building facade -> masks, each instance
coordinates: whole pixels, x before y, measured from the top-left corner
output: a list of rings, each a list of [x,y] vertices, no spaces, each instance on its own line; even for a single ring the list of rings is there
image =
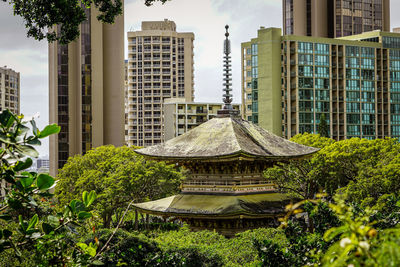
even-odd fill
[[[390,31],[390,0],[282,0],[283,8],[283,27],[284,35],[300,35],[318,37],[328,37],[333,38],[354,35],[375,30]]]
[[[183,134],[201,124],[217,116],[217,111],[222,109],[224,103],[202,103],[186,102],[185,99],[175,99],[166,99],[163,105],[164,119],[164,141],[168,140]],[[240,110],[240,104],[233,104],[233,108],[236,110]]]
[[[16,114],[20,114],[20,73],[13,70],[5,66],[0,68],[0,111],[3,110],[8,109],[12,112]]]
[[[128,145],[141,146],[149,146],[163,142],[164,123],[162,107],[165,99],[180,97],[191,103],[194,99],[193,58],[193,47],[194,33],[177,33],[176,26],[173,21],[163,20],[165,21],[152,21],[142,22],[142,31],[128,32],[128,140]]]
[[[78,154],[83,154],[92,148],[107,144],[112,144],[120,147],[124,142],[124,22],[123,14],[117,17],[115,23],[111,25],[102,23],[97,20],[98,11],[94,8],[86,10],[87,20],[80,25],[80,37],[75,41],[67,45],[62,45],[55,43],[49,44],[49,105],[50,123],[57,123],[61,128],[60,134],[50,136],[50,173],[55,175],[58,169],[64,165],[69,157]]]
[[[360,137],[370,139],[388,137],[400,138],[400,34],[375,31],[353,36],[335,39],[300,36],[282,36],[280,29],[270,28],[258,30],[258,37],[242,45],[243,64],[242,69],[243,84],[242,93],[243,113],[245,118],[259,124],[261,127],[288,138],[303,132],[317,133],[321,115],[325,114],[329,127],[330,136],[337,140],[355,137]]]

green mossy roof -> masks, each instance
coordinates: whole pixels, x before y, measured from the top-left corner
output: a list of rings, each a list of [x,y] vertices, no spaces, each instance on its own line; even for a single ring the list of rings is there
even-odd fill
[[[211,195],[189,194],[181,194],[149,202],[134,204],[135,207],[143,212],[160,215],[183,217],[224,217],[228,218],[237,217],[267,217],[285,214],[285,205],[290,203],[290,199],[287,195],[278,193],[265,193],[263,194],[239,195]]]
[[[274,160],[296,158],[300,158],[315,153],[318,149],[298,144],[275,135],[254,124],[240,118],[230,117],[225,117],[221,118],[214,118],[202,124],[182,135],[167,141],[163,144],[157,145],[136,150],[137,153],[156,159],[167,160],[185,160],[202,159],[206,160],[224,158],[255,158],[261,160],[265,159]]]

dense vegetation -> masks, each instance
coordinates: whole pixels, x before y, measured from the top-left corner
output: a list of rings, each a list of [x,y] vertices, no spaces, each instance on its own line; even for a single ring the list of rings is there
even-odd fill
[[[0,170],[2,180],[9,184],[0,208],[0,266],[9,266],[228,266],[400,266],[400,200],[398,180],[400,143],[395,139],[365,140],[356,138],[339,142],[317,135],[306,134],[295,136],[292,141],[321,148],[311,159],[278,165],[265,172],[266,177],[275,181],[281,191],[290,193],[304,200],[287,207],[289,214],[299,214],[282,218],[282,226],[276,229],[264,228],[243,232],[229,239],[213,231],[194,232],[174,221],[140,215],[129,209],[131,201],[145,201],[163,197],[176,193],[184,174],[174,166],[160,162],[148,161],[134,152],[133,148],[106,146],[94,149],[85,155],[72,157],[60,172],[54,197],[49,191],[55,184],[55,179],[49,175],[23,171],[32,165],[31,157],[39,156],[33,146],[41,144],[39,140],[59,131],[59,126],[49,125],[40,131],[33,120],[14,115],[7,110],[0,113]]]
[[[161,198],[172,195],[178,192],[180,184],[183,174],[175,169],[174,165],[168,165],[163,162],[147,161],[140,155],[134,152],[135,147],[123,147],[117,148],[111,145],[96,148],[83,155],[78,155],[71,157],[59,173],[58,180],[55,193],[60,206],[63,206],[81,195],[83,191],[89,191],[94,190],[97,194],[97,199],[95,204],[95,209],[99,214],[102,219],[103,226],[108,228],[114,218],[115,223],[119,221],[123,212],[132,200],[137,203]]]

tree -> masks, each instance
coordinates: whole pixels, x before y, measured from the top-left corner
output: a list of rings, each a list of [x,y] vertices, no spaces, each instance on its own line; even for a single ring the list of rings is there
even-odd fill
[[[307,160],[299,161],[293,161],[289,163],[281,163],[265,172],[266,177],[275,182],[280,190],[293,193],[298,197],[305,199],[312,199],[320,191],[326,192],[330,198],[338,191],[347,193],[349,200],[358,202],[365,201],[373,202],[383,195],[400,191],[400,144],[397,139],[390,138],[371,140],[357,138],[353,138],[336,142],[331,139],[309,134],[304,134],[295,136],[292,141],[302,144],[322,148],[319,152],[315,153],[313,157]]]
[[[335,142],[334,140],[313,134],[306,133],[294,136],[291,141],[301,144],[322,149],[311,158],[297,161],[292,161],[289,163],[278,163],[275,167],[267,169],[264,174],[266,178],[274,182],[280,191],[283,191],[291,194],[298,198],[305,199],[309,199],[314,198],[316,194],[322,190],[324,186],[324,178],[321,182],[318,178],[322,176],[319,175],[321,162],[324,156],[323,149]],[[321,154],[322,159],[315,160]]]
[[[99,10],[98,20],[104,23],[114,23],[116,17],[123,13],[123,5],[122,0],[63,0],[65,1],[55,0],[51,1],[47,0],[1,0],[7,2],[13,6],[14,14],[22,17],[25,23],[27,30],[27,36],[32,37],[38,40],[47,39],[49,42],[58,41],[62,44],[67,44],[76,39],[79,35],[79,25],[86,20],[85,10],[93,7]],[[168,0],[145,0],[145,3],[148,7],[157,1],[164,3]],[[51,30],[56,24],[60,28],[56,31]]]
[[[61,170],[59,171],[58,180],[55,193],[61,206],[67,203],[77,196],[81,195],[84,190],[89,191],[94,190],[97,194],[97,199],[95,207],[102,217],[104,226],[109,227],[112,220],[112,216],[115,215],[118,222],[121,217],[121,214],[130,201],[140,202],[157,199],[171,195],[177,192],[183,175],[175,169],[175,166],[167,164],[163,162],[147,161],[140,155],[134,152],[135,148],[121,147],[117,148],[111,145],[95,148],[82,156],[78,155],[71,157]]]
[[[327,123],[325,116],[325,114],[322,114],[320,117],[320,122],[318,126],[318,133],[319,133],[321,137],[325,137],[329,138],[330,137],[329,132],[329,125]]]
[[[24,171],[32,165],[32,157],[39,157],[34,145],[40,145],[40,140],[60,131],[60,127],[54,124],[46,126],[42,131],[38,129],[33,119],[24,119],[23,115],[18,116],[5,109],[0,114],[0,179],[7,182],[6,193],[0,204],[0,246],[1,260],[6,255],[12,255],[12,262],[7,262],[6,265],[38,264],[42,266],[55,265],[64,265],[68,263],[84,263],[91,263],[90,256],[85,253],[89,250],[79,251],[76,237],[77,225],[83,223],[92,216],[88,209],[96,197],[95,193],[83,192],[83,201],[73,200],[67,204],[62,213],[57,213],[55,209],[49,204],[52,196],[48,191],[56,182],[50,175]],[[28,258],[21,258],[22,252],[30,253]],[[95,245],[91,244],[91,250],[96,252]],[[26,126],[31,123],[32,131]],[[16,257],[20,262],[15,262]]]

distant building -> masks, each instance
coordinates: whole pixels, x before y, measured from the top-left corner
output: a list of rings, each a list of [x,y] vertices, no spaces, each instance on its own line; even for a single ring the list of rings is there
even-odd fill
[[[63,167],[69,157],[78,154],[84,154],[92,148],[108,144],[119,146],[124,145],[124,19],[123,14],[117,17],[114,24],[104,24],[97,20],[98,13],[95,8],[86,9],[87,20],[80,25],[80,35],[77,40],[67,45],[61,45],[55,41],[49,45],[49,105],[50,123],[57,123],[61,128],[60,134],[50,136],[50,168],[51,174],[55,175],[58,169]]]
[[[163,140],[166,141],[173,138],[183,134],[201,124],[217,116],[217,111],[223,108],[223,103],[203,103],[185,102],[185,99],[166,99],[163,106],[164,114],[164,133]],[[233,109],[240,110],[240,105],[238,104],[233,104]]]
[[[390,0],[282,0],[283,6],[283,15],[284,35],[298,35],[318,37],[330,37],[332,38],[353,35],[375,30],[390,31]]]
[[[242,96],[243,114],[245,118],[276,134],[289,138],[299,133],[317,133],[321,115],[325,114],[329,127],[330,136],[337,140],[355,137],[360,137],[370,139],[388,137],[400,138],[400,34],[377,31],[368,32],[363,34],[334,39],[291,35],[282,36],[279,28],[262,29],[258,30],[258,36],[250,41],[242,44]]]
[[[193,47],[194,33],[180,33],[176,31],[176,26],[173,21],[165,20],[163,21],[148,21],[142,22],[142,27],[141,31],[128,32],[128,139],[128,144],[136,146],[149,146],[161,143],[163,139],[164,124],[162,107],[165,99],[178,97],[190,102],[194,100],[193,57]]]
[[[36,160],[36,168],[39,169],[49,169],[50,167],[49,159],[46,159],[40,158]]]
[[[3,110],[8,109],[12,112],[18,114],[20,113],[20,73],[13,70],[5,66],[0,68],[0,111]]]

